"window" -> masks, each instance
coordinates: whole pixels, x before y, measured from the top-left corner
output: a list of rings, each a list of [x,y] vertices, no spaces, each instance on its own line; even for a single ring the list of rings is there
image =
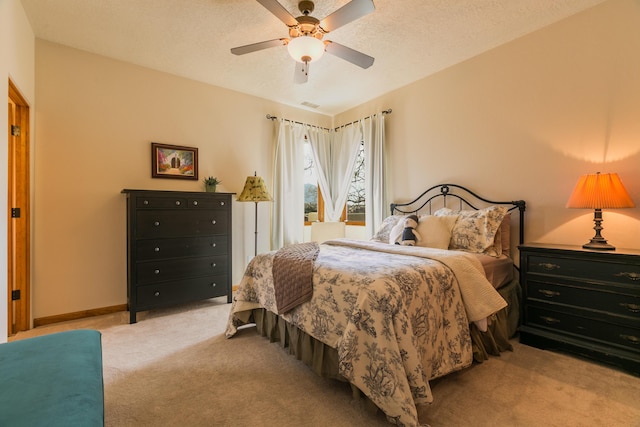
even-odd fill
[[[351,184],[347,198],[347,201],[341,217],[341,221],[346,221],[351,225],[365,225],[365,175],[364,162],[365,158],[364,149],[364,144],[361,143],[357,157]],[[304,200],[305,206],[304,213],[306,226],[315,221],[324,221],[324,205],[321,192],[319,188],[317,176],[311,146],[305,138],[304,149]]]

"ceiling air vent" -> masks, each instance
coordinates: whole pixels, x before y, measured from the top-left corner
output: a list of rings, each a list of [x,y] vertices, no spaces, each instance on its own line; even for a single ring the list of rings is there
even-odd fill
[[[319,107],[319,105],[306,101],[304,102],[302,102],[301,105],[303,105],[307,107],[313,108],[315,109]]]

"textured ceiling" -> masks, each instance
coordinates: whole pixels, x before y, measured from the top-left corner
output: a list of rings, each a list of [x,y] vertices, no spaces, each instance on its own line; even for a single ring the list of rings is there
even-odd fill
[[[375,0],[375,11],[326,35],[325,39],[332,40],[375,57],[375,63],[367,70],[328,54],[311,64],[308,83],[299,85],[293,83],[294,63],[283,45],[240,56],[229,53],[232,47],[288,36],[286,25],[254,0],[21,0],[37,37],[90,52],[302,108],[304,102],[318,105],[315,111],[333,115],[562,19],[602,2],[595,0]],[[318,0],[312,16],[321,19],[345,4],[349,0]],[[294,16],[300,16],[296,0],[280,0],[281,4]]]

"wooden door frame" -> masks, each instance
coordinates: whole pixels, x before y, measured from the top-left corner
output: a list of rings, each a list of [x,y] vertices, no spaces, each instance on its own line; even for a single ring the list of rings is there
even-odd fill
[[[8,186],[7,263],[8,336],[21,331],[30,329],[31,321],[30,307],[31,303],[30,287],[30,130],[29,105],[9,78],[8,93],[9,110],[7,160]],[[12,214],[14,208],[20,208],[19,218],[15,218]],[[12,297],[14,291],[20,292],[20,298],[14,301]],[[18,136],[11,129],[13,125],[19,126]]]

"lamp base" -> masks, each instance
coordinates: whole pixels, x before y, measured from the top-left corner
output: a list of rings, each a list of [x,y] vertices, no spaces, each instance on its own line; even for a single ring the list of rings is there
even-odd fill
[[[586,249],[599,250],[615,250],[615,247],[607,243],[607,240],[602,237],[601,232],[603,228],[601,224],[602,224],[602,211],[599,207],[594,210],[594,222],[595,224],[594,229],[596,233],[594,237],[586,244],[582,247]]]
[[[590,242],[583,245],[583,248],[587,249],[598,250],[615,250],[615,247],[607,243],[608,242],[604,239],[601,240],[593,238]]]

